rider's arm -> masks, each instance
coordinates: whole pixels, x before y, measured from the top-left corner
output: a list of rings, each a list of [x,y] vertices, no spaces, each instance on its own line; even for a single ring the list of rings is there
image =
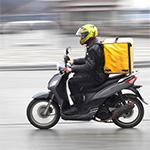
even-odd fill
[[[73,60],[75,65],[80,65],[85,64],[85,58],[78,58],[80,59],[75,59]]]
[[[91,50],[91,52],[90,52],[86,55],[86,59],[84,59],[84,63],[79,65],[74,65],[70,68],[72,68],[72,72],[87,72],[93,69],[94,69],[95,65],[94,53],[95,52]]]

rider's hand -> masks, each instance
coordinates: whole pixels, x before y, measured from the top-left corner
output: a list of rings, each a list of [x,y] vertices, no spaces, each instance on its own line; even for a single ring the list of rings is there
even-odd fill
[[[74,61],[68,61],[68,63],[72,66],[74,63]]]
[[[71,68],[66,68],[63,72],[69,73],[73,71],[72,70]]]

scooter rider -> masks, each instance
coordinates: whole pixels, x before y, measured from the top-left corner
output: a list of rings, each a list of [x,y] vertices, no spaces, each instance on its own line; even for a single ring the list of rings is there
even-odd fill
[[[91,24],[87,24],[78,29],[78,30],[75,35],[79,35],[81,39],[80,40],[80,44],[82,45],[86,44],[86,53],[85,58],[73,59],[75,60],[68,62],[72,65],[70,68],[66,68],[65,71],[66,73],[73,72],[75,73],[73,77],[71,78],[70,79],[68,83],[69,84],[69,88],[71,93],[71,97],[74,103],[74,104],[71,108],[66,111],[65,110],[65,114],[74,114],[81,111],[82,113],[82,104],[84,103],[83,94],[80,93],[85,92],[86,92],[87,89],[96,87],[96,86],[100,85],[107,80],[108,76],[108,74],[105,74],[103,70],[104,64],[104,54],[102,48],[96,43],[98,43],[98,39],[96,38],[98,34],[98,30],[97,30],[96,26],[95,26]]]

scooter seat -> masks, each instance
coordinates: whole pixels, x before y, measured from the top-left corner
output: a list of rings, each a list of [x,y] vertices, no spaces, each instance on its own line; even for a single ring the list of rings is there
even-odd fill
[[[96,92],[101,90],[102,89],[116,82],[120,79],[126,76],[126,74],[120,74],[122,75],[117,75],[109,77],[108,80],[101,85],[91,89],[84,91],[82,92],[87,93]]]
[[[126,74],[121,74],[113,75],[112,73],[112,76],[109,76],[109,80],[116,79],[120,79],[127,76]]]

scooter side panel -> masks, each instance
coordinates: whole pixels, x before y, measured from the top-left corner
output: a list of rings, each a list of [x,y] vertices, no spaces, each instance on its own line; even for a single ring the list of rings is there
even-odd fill
[[[110,86],[103,89],[96,94],[94,96],[92,99],[93,101],[95,99],[106,98],[114,94],[115,93],[116,93],[122,90],[123,89],[130,87],[131,85],[127,83],[116,83],[112,85],[110,85]]]
[[[68,78],[68,74],[64,74],[60,75],[62,74],[57,74],[54,79],[50,81],[55,82],[56,80],[56,84],[55,84],[52,86],[50,86],[50,89],[55,96],[57,101],[59,105],[62,105],[64,102],[65,100],[68,104],[69,101],[67,96],[66,85],[67,84],[65,84]]]

